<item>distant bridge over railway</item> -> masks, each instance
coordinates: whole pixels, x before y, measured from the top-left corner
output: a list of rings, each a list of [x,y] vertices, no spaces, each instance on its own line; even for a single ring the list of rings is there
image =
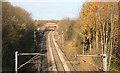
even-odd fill
[[[58,24],[54,23],[47,23],[45,24],[44,24],[46,32],[47,31],[54,31],[58,28]]]

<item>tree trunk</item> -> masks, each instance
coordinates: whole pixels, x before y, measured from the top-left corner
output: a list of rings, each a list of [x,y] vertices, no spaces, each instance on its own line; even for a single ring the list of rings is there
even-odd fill
[[[90,54],[91,52],[91,40],[89,38],[90,46]]]
[[[103,54],[106,54],[106,40],[105,33],[106,35],[105,26],[105,21],[103,21],[102,28],[102,42],[103,50]]]
[[[101,31],[101,43],[102,55],[104,51],[103,46],[103,37],[102,28]]]
[[[111,15],[111,31],[110,40],[111,38],[110,45],[110,50],[109,54],[108,67],[108,71],[110,69],[111,61],[112,52],[113,48],[113,30],[114,26],[113,25],[112,14]]]
[[[98,30],[97,28],[96,35],[96,49],[98,49]]]
[[[83,53],[84,55],[84,50],[85,46],[83,43]]]

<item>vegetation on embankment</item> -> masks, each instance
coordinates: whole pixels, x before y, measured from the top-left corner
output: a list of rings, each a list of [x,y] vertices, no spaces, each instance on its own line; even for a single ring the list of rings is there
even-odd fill
[[[35,29],[36,28],[30,14],[28,12],[21,8],[16,6],[12,6],[11,4],[7,2],[3,2],[2,5],[2,70],[5,71],[14,71],[14,65],[15,59],[14,55],[15,57],[15,52],[16,50],[20,52],[33,52],[34,50],[33,32]],[[20,64],[24,62],[31,57],[24,57],[23,59],[22,57],[19,63]],[[28,68],[23,68],[26,69]]]
[[[119,32],[120,25],[118,23],[118,11],[119,13],[118,6],[119,6],[117,2],[85,2],[79,14],[79,17],[75,20],[74,21],[69,19],[65,19],[60,21],[59,23],[59,27],[58,31],[61,38],[62,33],[61,35],[62,30],[63,31],[64,37],[64,50],[66,49],[65,53],[70,51],[70,53],[68,54],[74,55],[72,54],[71,54],[75,49],[77,53],[84,54],[100,54],[104,53],[107,54],[108,58],[108,70],[113,70],[120,71],[120,55],[119,57],[120,52],[119,39],[120,39]]]

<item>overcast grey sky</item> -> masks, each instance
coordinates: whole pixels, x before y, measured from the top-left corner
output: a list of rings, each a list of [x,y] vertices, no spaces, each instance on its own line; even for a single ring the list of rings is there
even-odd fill
[[[33,19],[39,19],[46,20],[57,19],[70,18],[74,19],[72,18],[77,18],[77,16],[78,16],[83,3],[83,0],[29,0],[29,3],[28,0],[23,0],[25,1],[21,0],[10,0],[11,4],[17,6],[19,6],[24,9],[30,13],[31,13]]]

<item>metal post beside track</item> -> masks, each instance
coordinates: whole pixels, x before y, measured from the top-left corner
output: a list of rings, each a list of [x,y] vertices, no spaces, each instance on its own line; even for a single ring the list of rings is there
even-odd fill
[[[106,54],[103,54],[103,71],[107,71],[107,58]]]
[[[17,68],[18,62],[18,55],[17,57],[18,51],[16,51],[15,54],[15,73],[17,73],[17,69],[18,67]]]

